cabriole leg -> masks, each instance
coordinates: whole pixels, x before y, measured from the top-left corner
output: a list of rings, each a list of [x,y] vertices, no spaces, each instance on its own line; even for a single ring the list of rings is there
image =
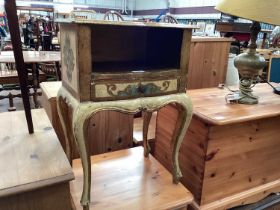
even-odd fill
[[[176,101],[176,107],[179,113],[178,114],[178,118],[176,124],[175,130],[173,135],[172,144],[172,154],[173,180],[174,184],[179,182],[182,175],[179,165],[178,157],[180,148],[185,135],[191,121],[192,115],[192,104],[190,99],[186,94],[182,94],[179,100]]]
[[[148,136],[148,130],[150,122],[152,115],[153,112],[143,111],[142,110],[143,118],[143,139],[144,155],[146,157],[148,157],[151,150],[150,145],[149,147]]]
[[[86,136],[86,131],[88,127],[91,115],[95,111],[90,109],[81,111],[80,106],[78,106],[78,107],[74,112],[73,121],[73,125],[74,135],[81,160],[83,169],[83,190],[81,200],[80,202],[83,207],[83,210],[89,210],[90,199],[91,185],[91,163],[89,149],[88,142]]]

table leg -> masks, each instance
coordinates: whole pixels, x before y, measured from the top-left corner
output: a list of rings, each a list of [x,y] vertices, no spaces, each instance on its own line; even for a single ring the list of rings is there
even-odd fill
[[[263,35],[262,46],[261,44],[261,49],[264,49],[265,48],[265,44],[267,36],[267,33],[264,33]]]
[[[95,112],[95,109],[87,108],[89,109],[80,109],[80,105],[78,105],[74,112],[73,119],[73,125],[74,135],[80,156],[83,168],[83,190],[81,200],[80,202],[83,207],[83,210],[88,210],[89,208],[90,201],[91,183],[91,163],[88,142],[86,136],[86,130],[89,126],[90,118]]]
[[[13,98],[13,96],[11,92],[8,94],[9,104],[8,112],[9,111],[16,111],[16,107],[14,107]]]
[[[173,134],[173,138],[171,142],[173,144],[172,147],[172,160],[173,176],[173,180],[174,184],[179,182],[182,175],[179,165],[178,157],[179,155],[179,150],[180,148],[185,135],[191,121],[192,115],[192,104],[190,99],[187,95],[181,94],[180,99],[175,102],[176,103],[176,107],[179,113],[177,118],[175,130]]]
[[[60,66],[59,62],[55,62],[56,70],[56,77],[57,81],[61,81],[61,73]]]
[[[149,145],[148,138],[148,130],[150,122],[152,115],[153,112],[142,111],[143,117],[143,139],[144,155],[145,157],[149,157],[148,156],[151,151],[151,149]]]
[[[151,97],[128,100],[101,102],[85,102],[81,103],[76,100],[67,90],[62,87],[59,92],[59,101],[63,98],[67,105],[71,107],[73,111],[72,128],[75,141],[80,155],[83,168],[83,189],[81,201],[84,210],[88,210],[90,203],[91,181],[91,165],[89,148],[86,136],[87,134],[86,130],[89,126],[90,118],[99,111],[108,111],[110,110],[133,114],[142,110],[144,115],[144,120],[145,122],[143,126],[146,149],[145,155],[148,155],[149,148],[148,150],[147,136],[148,128],[152,113],[162,107],[171,103],[177,103],[180,108],[180,114],[177,123],[178,128],[174,134],[174,139],[171,146],[172,150],[173,180],[174,183],[178,183],[182,175],[179,167],[178,156],[179,150],[185,134],[192,118],[192,104],[190,98],[184,93],[165,96]],[[63,115],[68,115],[62,110],[66,108],[62,106],[62,102],[58,102],[59,111],[63,128],[65,133],[66,138],[72,138],[67,133],[71,132],[71,127]]]
[[[39,84],[38,80],[37,67],[36,63],[33,63],[32,67],[32,71],[33,85],[34,94],[33,95],[33,99],[35,106],[35,108],[39,108],[38,97],[37,89],[38,89]]]

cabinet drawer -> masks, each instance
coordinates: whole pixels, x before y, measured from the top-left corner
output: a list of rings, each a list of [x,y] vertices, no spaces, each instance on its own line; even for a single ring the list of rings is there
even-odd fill
[[[121,82],[116,82],[108,81],[108,83],[102,82],[104,83],[93,83],[91,91],[91,96],[93,101],[106,100],[112,100],[127,99],[141,97],[156,96],[161,95],[165,95],[178,92],[178,83],[177,79],[172,79],[168,80],[146,81]]]

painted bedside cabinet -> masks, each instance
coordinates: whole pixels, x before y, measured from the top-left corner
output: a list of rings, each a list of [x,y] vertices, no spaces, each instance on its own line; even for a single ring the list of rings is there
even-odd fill
[[[177,129],[174,133],[174,139],[171,144],[172,151],[173,181],[177,183],[182,175],[178,164],[178,152],[185,133],[191,120],[192,112],[192,105],[190,99],[185,93],[191,36],[193,27],[187,25],[159,23],[144,23],[100,21],[88,21],[81,20],[73,22],[61,22],[62,78],[62,87],[58,94],[58,109],[63,129],[68,140],[67,153],[70,160],[71,149],[76,141],[82,162],[84,175],[83,190],[81,201],[84,209],[88,209],[90,200],[91,167],[88,149],[88,144],[85,139],[90,117],[101,110],[113,110],[131,114],[142,111],[144,116],[143,134],[145,156],[149,155],[149,146],[147,142],[147,134],[149,122],[153,112],[170,103],[176,103],[181,114],[177,121]]]

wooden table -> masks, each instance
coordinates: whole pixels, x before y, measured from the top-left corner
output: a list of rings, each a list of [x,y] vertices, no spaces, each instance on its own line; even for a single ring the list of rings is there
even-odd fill
[[[229,93],[228,90],[222,90],[217,88],[201,89],[188,91],[194,106],[194,115],[190,126],[184,138],[179,156],[180,164],[183,174],[182,182],[194,195],[196,203],[195,209],[211,210],[224,209],[258,201],[265,197],[271,193],[280,191],[280,136],[279,132],[280,116],[280,96],[272,93],[272,88],[266,84],[258,84],[254,89],[255,94],[260,96],[259,104],[254,105],[226,104],[225,99],[225,95]],[[171,105],[159,111],[157,121],[155,148],[155,157],[165,166],[169,169],[172,169],[169,163],[170,153],[168,149],[171,139],[171,134],[174,129],[177,112]]]
[[[31,136],[28,132],[25,117],[25,113],[21,111],[0,113],[0,119],[2,123],[0,127],[0,205],[0,209],[13,210],[67,210],[71,209],[71,201],[69,183],[74,177],[71,167],[44,110],[42,109],[37,109],[32,111],[35,132]]]
[[[33,95],[34,99],[35,107],[39,106],[37,99],[37,89],[39,86],[40,79],[39,76],[40,75],[37,70],[37,65],[38,63],[42,63],[55,62],[56,66],[56,74],[57,78],[61,79],[61,76],[59,63],[61,59],[61,55],[60,52],[46,51],[23,51],[24,61],[27,64],[32,64],[32,69],[34,94]],[[13,51],[2,51],[0,54],[0,64],[3,63],[15,63],[15,59],[14,56]],[[17,73],[13,73],[13,74],[7,76],[7,74],[0,75],[0,79],[5,83],[8,81],[17,81]],[[11,93],[9,96],[10,102],[12,101],[13,95],[11,98]],[[10,107],[10,110],[15,110],[15,107]],[[16,95],[19,96],[21,95]]]
[[[165,209],[174,210],[185,210],[188,205],[192,202],[193,198],[192,194],[181,184],[175,185],[171,182],[172,176],[160,163],[151,156],[149,159],[143,157],[143,147],[138,147],[129,149],[98,155],[91,157],[92,171],[92,186],[91,197],[93,198],[90,204],[90,209],[93,210],[118,210],[122,209],[133,210],[161,210]],[[82,193],[83,176],[82,172],[81,159],[73,160],[73,168],[75,176],[75,180],[71,182],[71,193],[76,209],[77,210],[81,210],[82,208],[79,202],[80,197]]]
[[[39,51],[41,52],[35,51],[23,51],[24,61],[25,63],[29,63],[48,62],[60,62],[61,58],[61,56],[60,52],[54,51]],[[14,63],[15,61],[13,51],[2,51],[0,55],[0,63]]]
[[[27,64],[33,64],[33,71],[37,70],[36,69],[36,64],[39,63],[55,62],[56,63],[57,73],[57,77],[61,79],[61,75],[60,70],[59,63],[61,59],[61,53],[56,51],[39,51],[41,52],[35,51],[23,51],[24,62]],[[0,63],[15,63],[15,59],[14,56],[13,51],[2,51],[0,54]]]

